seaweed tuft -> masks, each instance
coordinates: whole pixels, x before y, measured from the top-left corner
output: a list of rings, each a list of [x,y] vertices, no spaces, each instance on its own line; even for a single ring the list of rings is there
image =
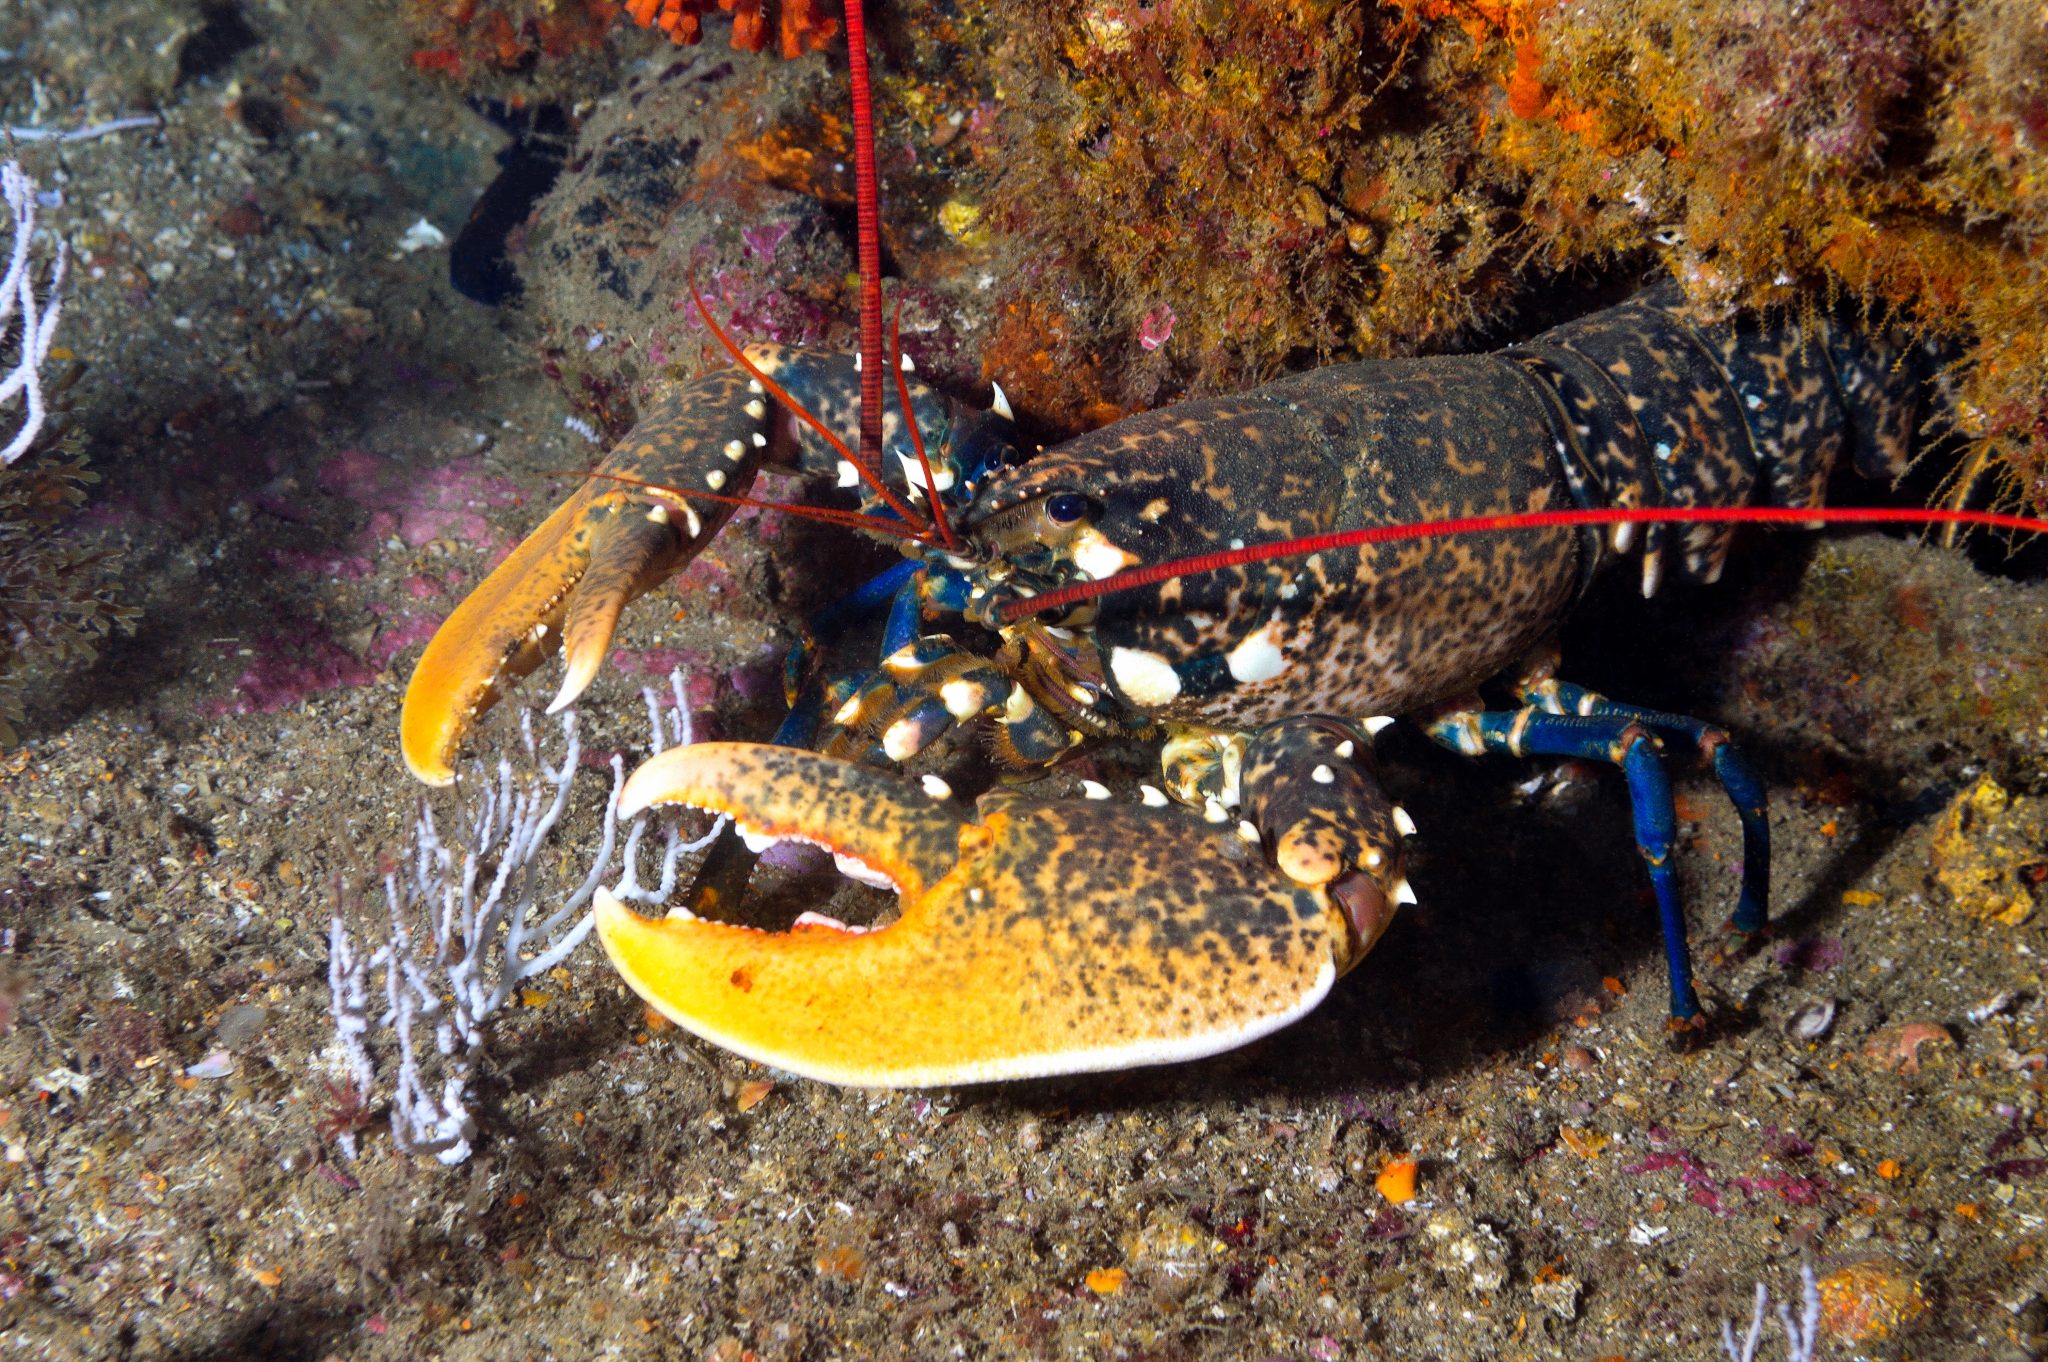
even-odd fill
[[[117,602],[112,586],[116,553],[79,544],[68,526],[98,477],[88,469],[76,429],[45,433],[20,462],[0,467],[0,748],[18,744],[28,672],[37,665],[70,668],[89,663],[112,628],[131,629],[138,612]]]

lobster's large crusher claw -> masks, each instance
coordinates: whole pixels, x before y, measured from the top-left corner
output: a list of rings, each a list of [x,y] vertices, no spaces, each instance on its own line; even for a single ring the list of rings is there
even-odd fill
[[[1283,875],[1244,834],[1180,809],[988,795],[972,810],[933,787],[792,748],[711,742],[665,752],[632,775],[622,796],[621,817],[661,802],[731,814],[751,836],[799,839],[829,848],[851,874],[889,881],[899,891],[900,917],[873,931],[803,924],[778,934],[675,914],[647,919],[600,893],[597,930],[615,966],[638,994],[682,1027],[737,1053],[817,1080],[861,1086],[923,1086],[1115,1069],[1194,1058],[1239,1046],[1303,1016],[1368,945],[1337,896]]]
[[[461,741],[504,691],[561,647],[566,661],[564,682],[550,709],[571,704],[597,675],[622,607],[667,579],[716,533],[734,507],[640,484],[655,483],[725,494],[743,493],[771,448],[771,411],[743,370],[719,370],[664,390],[650,404],[650,414],[609,454],[592,477],[523,541],[443,622],[414,668],[401,716],[401,749],[410,771],[427,784],[452,782],[454,756]]]

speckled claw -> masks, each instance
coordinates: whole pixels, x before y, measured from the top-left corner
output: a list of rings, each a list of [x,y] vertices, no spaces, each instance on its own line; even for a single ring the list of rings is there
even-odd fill
[[[1366,948],[1341,901],[1281,874],[1246,836],[1180,809],[989,795],[971,811],[934,787],[796,749],[713,742],[670,751],[644,765],[626,784],[622,817],[661,802],[729,813],[754,837],[794,838],[825,846],[862,878],[881,877],[899,889],[900,917],[875,931],[835,930],[835,923],[776,934],[677,914],[649,920],[600,893],[597,931],[616,968],[648,1002],[686,1029],[749,1058],[831,1083],[897,1087],[976,1082],[1177,1062],[1237,1047],[1307,1013]]]
[[[415,667],[402,708],[401,747],[408,767],[419,780],[440,786],[450,782],[459,743],[505,690],[563,646],[567,673],[550,709],[559,711],[583,693],[601,665],[621,609],[671,575],[714,535],[734,508],[634,484],[646,482],[731,494],[744,493],[775,442],[776,422],[742,370],[717,370],[655,394],[649,414],[598,466],[595,475],[521,543],[444,621]]]

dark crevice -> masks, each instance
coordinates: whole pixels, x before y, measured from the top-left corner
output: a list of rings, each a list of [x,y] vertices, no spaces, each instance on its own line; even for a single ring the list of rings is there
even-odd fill
[[[259,35],[249,24],[238,5],[230,1],[202,6],[203,25],[186,42],[180,52],[176,85],[181,88],[191,81],[210,78],[225,70],[237,57],[260,42]]]

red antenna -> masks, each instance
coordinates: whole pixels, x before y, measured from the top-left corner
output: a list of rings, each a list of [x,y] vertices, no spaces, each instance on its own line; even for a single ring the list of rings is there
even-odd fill
[[[880,469],[882,413],[882,323],[878,197],[869,73],[862,0],[844,0],[849,55],[855,164],[858,267],[861,283],[860,327],[861,383],[860,448],[862,461]]]
[[[842,440],[749,359],[713,317],[693,279],[688,286],[699,315],[729,356],[788,410],[807,424],[847,461],[904,523],[899,527],[866,515],[670,489],[683,495],[783,511],[813,519],[867,528],[929,543],[928,527],[936,530],[937,542],[952,550],[959,542],[948,524],[898,355],[901,303],[897,307],[897,329],[892,329],[888,367],[893,371],[905,421],[923,476],[931,514],[928,522],[888,488],[882,466],[883,368],[879,225],[879,187],[874,148],[872,103],[861,0],[846,0],[855,154],[858,254],[860,281],[860,423],[858,456]],[[608,475],[625,484],[635,480]]]
[[[960,545],[948,522],[940,490],[936,484],[921,431],[917,423],[909,390],[899,358],[893,366],[896,387],[905,422],[922,471],[932,521],[942,545],[949,550],[956,550]],[[900,328],[902,300],[899,294],[891,325],[890,346],[892,357],[900,357]]]
[[[1130,569],[1099,580],[1075,583],[1002,604],[998,614],[1005,625],[1028,616],[1182,576],[1218,571],[1245,564],[1348,548],[1468,534],[1619,525],[1727,523],[1807,526],[1813,523],[1951,525],[2048,535],[2048,520],[2004,513],[1952,509],[1748,507],[1704,508],[1657,507],[1559,510],[1469,517],[1338,531],[1199,555]]]
[[[718,325],[692,279],[689,284],[691,295],[701,318],[731,358],[783,406],[808,425],[831,445],[870,485],[880,497],[907,525],[919,530],[924,528],[923,519],[889,489],[877,465],[872,465],[849,450],[843,441],[746,356],[743,349]],[[875,410],[879,427],[879,401],[877,397]]]

